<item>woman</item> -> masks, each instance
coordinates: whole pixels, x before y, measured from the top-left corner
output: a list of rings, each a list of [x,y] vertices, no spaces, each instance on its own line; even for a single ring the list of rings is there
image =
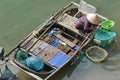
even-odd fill
[[[92,13],[88,13],[88,14],[83,16],[78,19],[75,26],[78,30],[82,30],[84,33],[88,33],[94,30],[95,29],[95,25],[96,27],[100,22],[100,21],[97,15]]]

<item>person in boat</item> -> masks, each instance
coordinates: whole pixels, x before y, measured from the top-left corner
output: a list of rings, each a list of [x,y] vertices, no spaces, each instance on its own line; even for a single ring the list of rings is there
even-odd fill
[[[95,26],[99,25],[100,21],[97,15],[93,13],[88,13],[88,14],[81,17],[76,21],[75,26],[78,30],[81,30],[85,33],[89,33],[95,29]]]

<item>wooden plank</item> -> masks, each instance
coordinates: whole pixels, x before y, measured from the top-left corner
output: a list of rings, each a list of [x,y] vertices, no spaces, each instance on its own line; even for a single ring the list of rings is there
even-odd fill
[[[44,41],[49,44],[50,43],[54,41],[54,38],[48,36],[44,38],[43,41]]]
[[[45,33],[50,29],[55,22],[54,22],[49,26],[48,26],[46,30],[36,39],[38,40],[35,40],[35,41],[32,45],[31,44],[27,50],[28,51],[34,46]]]
[[[73,39],[75,39],[75,37],[74,37],[69,34],[65,32],[62,33],[72,38]]]
[[[69,15],[65,13],[62,18],[58,19],[58,24],[76,33],[80,35],[81,36],[85,37],[85,35],[77,29],[75,27],[75,23],[78,19]]]
[[[28,42],[26,43],[28,44],[23,44],[23,46],[19,46],[25,49],[28,49],[29,46],[33,44],[36,39],[37,41],[37,38],[30,38],[32,39]]]
[[[60,50],[56,48],[51,46],[52,45],[47,45],[45,49],[40,52],[37,56],[41,57],[45,62],[47,62],[60,51]]]
[[[64,42],[68,44],[67,45],[71,46],[69,47],[74,47],[76,45],[61,35],[59,34],[55,34],[55,36]]]
[[[76,44],[78,41],[77,39],[76,39],[72,42]]]

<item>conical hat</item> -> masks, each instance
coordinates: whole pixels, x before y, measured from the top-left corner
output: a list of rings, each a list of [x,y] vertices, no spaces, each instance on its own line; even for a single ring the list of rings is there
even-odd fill
[[[100,21],[97,15],[92,13],[88,13],[90,14],[87,14],[87,18],[90,23],[98,25],[100,22]]]

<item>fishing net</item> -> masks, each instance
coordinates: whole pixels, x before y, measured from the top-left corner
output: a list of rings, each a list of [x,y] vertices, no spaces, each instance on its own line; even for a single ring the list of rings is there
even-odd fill
[[[18,51],[17,52],[16,57],[17,61],[24,65],[26,65],[26,60],[28,56],[28,53],[24,51],[20,50]]]
[[[5,65],[5,69],[1,77],[0,76],[0,80],[18,80],[15,74],[12,73],[10,69],[9,69],[7,65]],[[1,71],[1,73],[2,73],[2,72]]]

